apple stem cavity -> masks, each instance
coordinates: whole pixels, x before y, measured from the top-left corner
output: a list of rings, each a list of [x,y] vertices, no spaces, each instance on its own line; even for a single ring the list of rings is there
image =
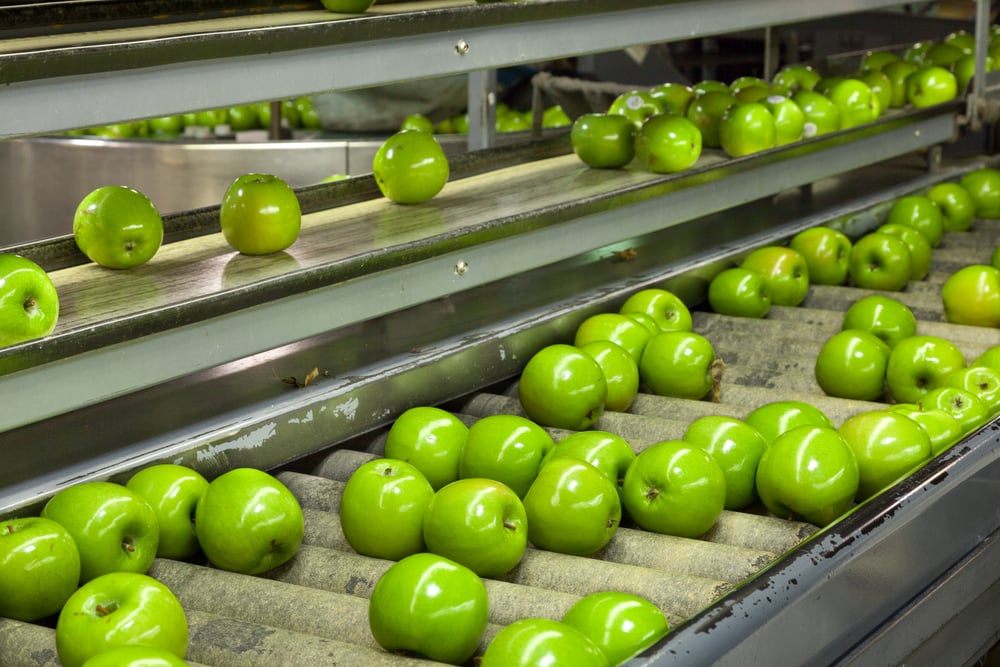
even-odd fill
[[[26,313],[33,314],[37,309],[37,301],[35,297],[29,296],[24,300],[23,307]]]

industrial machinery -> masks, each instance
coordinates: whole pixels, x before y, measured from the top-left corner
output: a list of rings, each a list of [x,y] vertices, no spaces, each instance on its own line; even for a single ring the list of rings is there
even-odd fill
[[[0,134],[11,139],[126,119],[469,71],[471,151],[452,157],[452,180],[432,202],[407,208],[381,198],[371,175],[302,187],[303,234],[288,252],[259,258],[233,254],[218,233],[217,206],[197,206],[165,216],[167,242],[152,262],[133,271],[112,271],[87,263],[66,234],[6,247],[34,259],[51,273],[63,303],[60,325],[51,337],[0,349],[0,441],[7,460],[0,473],[0,515],[30,514],[60,488],[89,479],[118,479],[154,462],[181,462],[212,476],[241,465],[275,471],[307,508],[307,542],[294,562],[261,578],[231,576],[199,564],[158,561],[150,572],[174,588],[190,615],[190,661],[203,664],[421,664],[377,649],[365,626],[366,595],[387,563],[354,555],[338,536],[335,520],[339,487],[359,461],[379,453],[386,427],[407,407],[434,403],[469,418],[520,410],[509,389],[529,356],[546,344],[566,340],[588,315],[617,308],[629,294],[648,286],[666,286],[692,305],[696,324],[726,361],[719,401],[679,401],[643,394],[628,413],[604,415],[598,427],[624,435],[637,448],[677,435],[701,414],[741,414],[783,397],[807,397],[838,421],[873,404],[824,397],[811,377],[818,346],[862,289],[814,287],[801,308],[778,308],[759,322],[721,317],[703,305],[708,280],[750,248],[784,241],[798,230],[825,223],[856,236],[877,226],[891,200],[989,163],[989,156],[948,153],[961,142],[988,145],[991,85],[981,48],[973,92],[954,102],[886,114],[879,121],[736,160],[708,150],[693,169],[667,177],[636,169],[597,171],[582,166],[562,133],[497,148],[491,129],[491,71],[496,67],[749,29],[766,29],[769,42],[780,27],[894,7],[895,1],[571,0],[478,4],[463,0],[378,4],[363,16],[340,16],[300,4],[228,17],[221,6],[159,20],[155,2],[123,5],[103,30],[84,30],[70,20],[83,9],[71,3],[40,24],[25,4],[7,7],[11,37],[0,42]],[[529,615],[555,615],[578,596],[607,583],[655,598],[675,625],[668,637],[629,664],[975,664],[998,641],[1000,440],[995,421],[823,530],[756,512],[730,512],[701,540],[677,540],[626,529],[600,558],[558,558],[533,550],[520,569],[493,585],[495,627]],[[978,220],[973,232],[949,234],[935,254],[932,274],[897,295],[917,313],[921,330],[955,339],[969,359],[1000,342],[998,331],[946,324],[938,295],[941,282],[957,265],[983,260],[1000,240],[996,221]],[[0,665],[56,665],[51,626],[0,620]],[[987,41],[988,3],[977,2],[974,28],[980,45]]]

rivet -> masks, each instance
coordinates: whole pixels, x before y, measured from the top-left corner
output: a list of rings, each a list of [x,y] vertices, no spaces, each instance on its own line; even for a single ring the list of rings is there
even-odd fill
[[[468,42],[462,39],[456,43],[455,48],[455,52],[459,55],[465,55],[470,51],[470,46]]]
[[[459,276],[464,275],[469,270],[469,266],[467,262],[463,260],[458,262],[454,267],[454,273]]]

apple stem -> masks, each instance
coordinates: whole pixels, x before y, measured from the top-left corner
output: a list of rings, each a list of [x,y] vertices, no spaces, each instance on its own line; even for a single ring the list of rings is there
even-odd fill
[[[511,530],[516,532],[518,527],[514,524],[508,521],[504,521],[502,526],[506,529]]]
[[[124,249],[126,252],[130,252],[134,250],[135,244],[131,241],[127,241],[124,245]]]
[[[113,603],[106,606],[100,604],[96,604],[95,609],[97,615],[102,617],[110,615],[115,609],[115,605]]]
[[[122,548],[127,552],[131,554],[135,552],[135,547],[132,543],[130,539],[125,539],[122,543]]]
[[[15,532],[15,529],[13,525],[9,524],[8,523],[5,527],[7,533],[11,533],[11,534]]]
[[[37,308],[37,301],[34,296],[30,296],[25,299],[23,306],[24,310],[30,313]]]

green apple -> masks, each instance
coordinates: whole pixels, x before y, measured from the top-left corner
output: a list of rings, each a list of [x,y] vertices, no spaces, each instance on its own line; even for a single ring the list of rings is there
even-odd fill
[[[599,647],[611,665],[621,665],[659,641],[669,630],[669,623],[662,610],[644,597],[618,591],[600,591],[585,596],[571,606],[562,617],[562,622],[580,631]]]
[[[655,173],[669,174],[686,170],[696,163],[701,154],[703,141],[701,132],[697,126],[685,117],[665,114],[657,114],[648,118],[638,131],[635,141],[635,155],[639,163],[645,166]]]
[[[843,75],[829,75],[823,77],[816,85],[813,90],[826,96],[829,97],[829,92],[833,87],[835,85],[847,80],[847,77]]]
[[[963,434],[969,433],[988,423],[992,415],[991,409],[976,395],[966,390],[944,384],[929,391],[922,399],[922,404],[925,409],[939,409],[947,411],[958,420],[963,430]]]
[[[1000,371],[988,366],[980,366],[972,365],[954,372],[946,378],[944,386],[950,386],[965,390],[974,395],[982,401],[990,411],[991,416],[996,415],[1000,410]]]
[[[893,90],[891,81],[885,73],[876,69],[870,69],[858,73],[852,77],[863,82],[870,88],[872,92],[878,99],[880,114],[884,113],[891,107]]]
[[[772,84],[788,89],[794,93],[803,90],[812,90],[821,79],[820,73],[810,66],[805,64],[792,64],[784,67],[777,72],[772,79]]]
[[[740,267],[757,271],[764,277],[769,289],[772,305],[789,306],[799,306],[807,295],[809,286],[809,270],[804,256],[790,247],[773,245],[758,248],[750,252],[740,263]]]
[[[772,89],[770,85],[762,84],[755,84],[742,87],[738,90],[734,89],[733,94],[741,103],[759,103],[772,94]]]
[[[468,434],[468,427],[458,417],[440,408],[429,406],[417,406],[406,410],[394,421],[386,437],[384,454],[386,458],[403,460],[417,469],[430,484],[435,491],[458,478],[458,462]]]
[[[932,65],[919,68],[906,79],[906,96],[907,102],[916,108],[922,108],[946,102],[955,99],[958,93],[958,84],[955,75],[949,70],[937,65]]]
[[[591,464],[606,476],[617,487],[620,497],[625,474],[636,457],[634,449],[623,437],[604,431],[588,430],[573,433],[558,441],[542,461],[543,468],[551,459],[562,457],[578,458]]]
[[[775,142],[777,146],[782,146],[802,140],[805,129],[805,115],[801,108],[790,98],[782,95],[771,94],[759,101],[771,112],[774,119],[775,131]]]
[[[285,563],[295,555],[303,539],[304,525],[302,510],[296,498],[278,479],[266,472],[252,468],[234,468],[211,481],[196,509],[196,532],[203,551],[211,563],[221,569],[252,575],[265,573]]]
[[[651,335],[651,331],[631,317],[618,313],[599,313],[585,319],[578,327],[574,335],[574,345],[581,347],[593,342],[602,340],[612,342],[620,346],[628,352],[637,363],[641,358],[642,352]],[[659,328],[653,323],[657,333]]]
[[[744,421],[733,417],[717,415],[708,415],[697,418],[689,424],[683,436],[683,440],[709,453],[723,471],[726,484],[725,509],[738,510],[747,506],[757,499],[755,480],[757,464],[768,443],[756,429]]]
[[[903,224],[914,228],[923,234],[932,248],[938,247],[942,239],[944,228],[943,217],[940,210],[934,202],[925,196],[921,195],[909,195],[898,198],[889,209],[885,222],[891,224]]]
[[[523,114],[512,110],[504,114],[498,114],[495,123],[497,133],[523,132],[531,130],[532,125],[532,121]]]
[[[801,109],[805,118],[803,133],[803,138],[810,138],[831,133],[840,129],[840,109],[830,99],[818,92],[811,90],[800,90],[792,95],[792,99]]]
[[[163,239],[163,225],[161,216],[154,205],[147,196],[131,188],[123,186],[102,186],[92,191],[81,200],[76,209],[73,220],[73,233],[76,244],[87,257],[96,263],[109,268],[123,269],[140,265],[151,259],[159,249]]]
[[[905,243],[910,253],[910,280],[921,280],[925,278],[930,269],[932,249],[926,237],[914,227],[897,223],[886,223],[877,228],[875,232],[886,234],[897,237]]]
[[[183,131],[184,125],[184,119],[182,115],[177,114],[166,116],[152,118],[147,121],[150,130],[153,136],[161,136],[167,138],[172,138],[177,136]]]
[[[288,248],[297,240],[301,227],[301,207],[295,192],[281,179],[273,175],[252,173],[240,176],[228,187],[223,197],[219,212],[221,229],[226,242],[235,250],[246,255],[262,255],[279,252]]]
[[[522,372],[518,385],[518,396],[522,407],[530,419],[544,426],[574,430],[586,429],[599,419],[604,412],[608,391],[608,387],[603,369],[592,356],[575,346],[558,343],[543,347],[529,359]]]
[[[986,366],[998,371],[1000,371],[1000,344],[987,349],[976,358],[970,366]]]
[[[0,282],[5,288],[0,294],[0,347],[12,345],[46,336],[53,332],[58,320],[60,303],[56,288],[46,271],[34,262],[22,256],[10,253],[0,253]]]
[[[890,348],[884,341],[868,331],[852,329],[845,329],[836,333],[825,342],[818,355],[815,364],[815,375],[817,382],[827,395],[843,398],[871,401],[876,400],[884,394],[885,380]]]
[[[374,585],[369,604],[369,624],[372,634],[380,646],[393,653],[411,653],[436,661],[459,665],[470,659],[480,643],[489,619],[489,602],[485,586],[481,578],[468,568],[436,554],[418,553],[406,557],[390,566]]]
[[[950,275],[941,288],[941,294],[946,320],[953,323],[994,328],[1000,327],[1000,270],[991,265],[973,264],[962,268]]]
[[[687,108],[696,95],[695,91],[691,86],[681,83],[669,82],[652,87],[649,91],[650,95],[658,102],[664,113],[682,116],[686,113]]]
[[[423,522],[428,507],[434,496],[434,490],[429,482],[416,467],[402,460],[388,457],[367,461],[352,473],[344,487],[341,498],[339,513],[343,533],[351,547],[360,554],[372,557],[396,560],[425,549]]]
[[[240,106],[230,107],[227,112],[229,126],[235,132],[245,131],[254,129],[258,127],[258,118],[256,108],[252,105],[238,105]]]
[[[832,522],[852,507],[859,487],[860,476],[853,450],[835,428],[805,424],[788,430],[775,439],[762,456],[758,466],[756,483],[759,495],[766,508],[774,515],[788,519],[800,518],[821,527]]]
[[[903,55],[904,60],[919,66],[924,64],[927,51],[936,43],[932,40],[921,40],[910,45],[905,51]]]
[[[969,54],[964,56],[960,59],[950,68],[956,79],[957,93],[960,95],[967,93],[974,79],[976,64],[976,59],[974,55]],[[992,72],[997,68],[995,57],[991,54],[987,54],[984,65],[986,72]]]
[[[936,456],[949,448],[959,441],[964,435],[964,429],[956,417],[946,410],[935,408],[922,408],[913,404],[895,404],[888,409],[904,415],[912,420],[924,429],[930,439],[932,456]]]
[[[147,575],[133,572],[115,572],[102,575],[84,584],[71,595],[59,614],[55,634],[56,648],[63,667],[80,667],[89,659],[112,648],[135,644],[161,648],[182,659],[186,656],[188,640],[188,626],[184,611],[176,596],[163,584]]]
[[[692,89],[695,91],[696,97],[699,97],[710,92],[730,92],[731,90],[730,86],[723,81],[712,79],[706,79],[697,82],[692,85]]]
[[[865,71],[874,70],[880,70],[890,63],[902,61],[902,59],[892,51],[868,51],[862,58],[860,65],[861,70]]]
[[[905,242],[898,237],[883,233],[870,232],[855,241],[852,248],[849,264],[849,273],[852,284],[860,288],[887,291],[900,291],[906,286],[912,273],[910,251]]]
[[[103,574],[114,572],[146,572],[156,555],[159,535],[156,514],[148,502],[138,494],[122,485],[109,482],[85,482],[62,489],[49,499],[42,510],[41,516],[56,521],[70,533],[79,551],[81,567],[80,582],[85,583]]]
[[[377,185],[384,196],[394,202],[402,204],[416,204],[429,201],[443,189],[450,175],[449,162],[443,149],[432,134],[421,131],[408,130],[395,133],[381,144],[373,159],[373,171]]]
[[[468,568],[481,577],[497,577],[507,573],[519,564],[527,547],[528,531],[526,512],[521,500],[510,488],[499,482],[483,478],[467,478],[450,483],[436,492],[427,507],[423,519],[423,538],[428,551],[452,560]]]
[[[748,87],[761,86],[770,88],[770,83],[766,80],[760,77],[752,75],[745,75],[737,77],[730,82],[729,85],[730,90],[735,93]]]
[[[399,131],[414,130],[433,133],[434,126],[431,120],[423,114],[419,113],[414,113],[406,116],[400,124]]]
[[[973,34],[965,30],[960,29],[952,32],[945,36],[943,43],[959,48],[964,54],[973,54],[975,47],[975,38]]]
[[[834,427],[832,421],[818,408],[809,403],[797,400],[780,400],[764,404],[752,410],[745,416],[744,421],[757,430],[769,444],[773,443],[781,434],[798,426],[807,425],[819,426],[830,428]]]
[[[617,168],[622,167],[632,161],[635,155],[634,141],[638,130],[631,121],[623,116],[615,114],[592,113],[582,115],[574,121],[570,134],[571,143],[574,153],[587,165],[593,168]]]
[[[561,105],[554,105],[544,109],[542,116],[542,128],[547,129],[553,129],[557,128],[568,127],[572,125],[573,121],[565,111]]]
[[[228,123],[228,109],[209,109],[195,112],[193,121],[189,124],[213,128],[219,125],[223,125]]]
[[[96,654],[84,663],[82,667],[187,667],[188,663],[183,660],[170,651],[156,647],[138,644],[134,644],[113,648]]]
[[[30,623],[57,613],[80,583],[80,556],[73,538],[65,528],[53,520],[40,517],[12,518],[0,524],[0,616]]]
[[[709,284],[708,295],[709,304],[714,311],[721,314],[740,317],[763,318],[769,312],[771,304],[770,289],[764,277],[757,271],[741,267],[731,267],[722,271],[712,278]]]
[[[972,170],[963,175],[959,184],[966,189],[972,198],[976,208],[976,216],[982,218],[1000,218],[1000,169],[984,167]]]
[[[937,205],[942,214],[943,229],[947,232],[956,232],[967,231],[972,225],[975,219],[976,209],[975,203],[967,190],[959,184],[954,182],[944,182],[933,185],[924,195]]]
[[[914,335],[899,341],[892,349],[887,367],[886,378],[889,391],[896,402],[911,403],[919,403],[931,390],[944,385],[947,376],[967,365],[961,350],[952,342],[939,336],[923,335]]]
[[[649,332],[650,336],[657,334],[662,330],[655,318],[647,313],[633,312],[621,314],[638,323],[645,328]]]
[[[639,365],[640,379],[657,395],[696,400],[704,398],[713,388],[715,380],[713,374],[716,358],[714,348],[705,336],[689,331],[666,331],[652,337],[645,348]]]
[[[840,109],[840,129],[846,129],[872,122],[880,117],[882,110],[878,96],[867,83],[857,79],[846,78],[833,84],[826,95]]]
[[[671,331],[675,330],[688,331],[692,330],[692,320],[690,311],[682,299],[672,292],[657,288],[647,288],[632,294],[622,305],[619,312],[625,315],[640,313],[651,316],[662,331]]]
[[[923,60],[924,65],[934,65],[945,69],[949,69],[953,66],[963,57],[967,55],[966,51],[953,44],[945,42],[932,44],[924,53]]]
[[[909,61],[902,60],[897,62],[889,63],[882,68],[882,72],[888,77],[891,87],[890,108],[901,108],[907,105],[907,80],[911,74],[917,71],[917,66]]]
[[[911,309],[896,299],[883,295],[867,295],[853,302],[846,311],[842,321],[842,329],[856,329],[870,332],[885,341],[891,350],[902,339],[915,335],[916,331],[916,319]]]
[[[201,552],[194,525],[196,507],[209,483],[202,475],[189,467],[175,464],[159,464],[142,469],[131,476],[125,486],[148,501],[156,514],[159,533],[157,556],[162,558],[187,559]]]
[[[578,348],[595,360],[604,375],[606,386],[605,409],[618,412],[626,412],[638,394],[639,380],[638,363],[624,348],[610,341],[593,341]]]
[[[577,555],[589,555],[605,547],[617,530],[621,520],[622,508],[617,487],[605,474],[586,461],[575,457],[557,457],[547,460],[524,497],[524,508],[527,516],[528,538],[538,548],[556,552]]]
[[[922,427],[904,415],[897,412],[878,410],[852,415],[842,423],[838,431],[854,452],[859,474],[857,500],[862,501],[876,494],[927,461],[932,453],[930,438]]]
[[[623,489],[624,504],[628,515],[643,529],[659,533],[691,538],[700,536],[713,526],[723,511],[726,499],[726,477],[722,469],[710,453],[699,447],[681,440],[670,440],[654,444],[640,452],[626,474]]]
[[[649,91],[633,90],[618,95],[609,106],[607,111],[608,115],[620,115],[631,121],[637,130],[643,126],[647,119],[654,115],[662,113],[663,109],[657,99]]]
[[[802,255],[807,265],[810,284],[835,285],[842,285],[846,283],[849,272],[849,263],[852,244],[850,239],[841,231],[825,226],[817,226],[798,232],[789,242],[789,247]]]
[[[719,127],[722,116],[729,107],[738,103],[737,98],[727,91],[709,91],[696,96],[691,102],[686,110],[685,117],[697,126],[702,136],[702,143],[703,147],[716,148],[721,147],[719,132]]]
[[[500,630],[491,641],[479,663],[479,667],[538,667],[544,665],[564,665],[576,667],[610,667],[610,663],[604,653],[581,631],[565,623],[546,618],[527,617],[519,619]]]
[[[314,105],[313,99],[308,96],[301,96],[293,99],[293,105],[299,115],[300,123],[303,128],[314,130],[322,128],[322,121],[319,114]],[[231,115],[229,120],[233,121]]]
[[[468,437],[459,462],[459,478],[482,477],[499,481],[507,485],[522,499],[536,477],[545,455],[556,445],[549,433],[531,420],[515,415],[491,415],[480,419],[470,426]]]
[[[740,102],[727,108],[719,122],[719,142],[724,152],[731,157],[739,157],[774,148],[777,144],[776,126],[774,117],[767,106],[758,102]]]

